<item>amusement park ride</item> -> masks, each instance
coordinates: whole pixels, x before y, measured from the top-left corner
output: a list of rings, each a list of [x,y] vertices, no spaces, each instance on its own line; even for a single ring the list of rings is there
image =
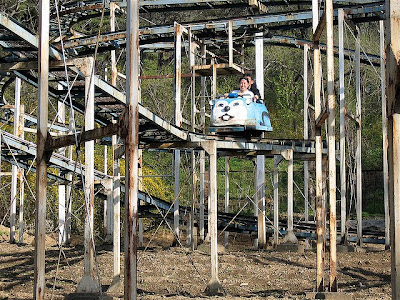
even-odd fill
[[[249,157],[257,160],[256,185],[263,187],[265,180],[265,157],[274,159],[274,243],[278,245],[279,223],[278,164],[284,160],[288,160],[288,218],[287,231],[293,233],[293,179],[293,160],[295,156],[305,162],[304,191],[308,190],[308,160],[315,160],[317,263],[317,291],[324,291],[324,236],[326,222],[322,220],[328,187],[323,191],[323,181],[329,181],[331,269],[329,291],[337,292],[336,253],[336,169],[337,147],[335,139],[335,109],[334,74],[333,19],[342,25],[347,22],[355,33],[358,29],[358,23],[395,18],[400,14],[395,0],[385,1],[394,7],[393,12],[380,0],[331,1],[312,1],[208,0],[123,1],[115,2],[95,0],[70,2],[62,8],[60,14],[52,13],[50,19],[48,2],[40,0],[40,32],[34,34],[5,14],[0,13],[0,47],[8,55],[1,64],[1,99],[5,91],[18,78],[39,89],[39,104],[36,117],[24,116],[37,126],[37,146],[20,137],[2,131],[2,159],[29,171],[33,160],[37,158],[37,172],[42,181],[37,183],[36,223],[35,270],[35,299],[43,299],[45,284],[45,233],[47,176],[68,185],[73,181],[64,174],[78,172],[91,194],[84,197],[93,216],[94,180],[113,181],[118,182],[118,190],[121,179],[115,175],[100,174],[94,171],[94,140],[113,136],[113,148],[118,148],[114,136],[119,136],[124,142],[126,160],[133,159],[126,166],[125,182],[127,183],[125,224],[129,227],[126,234],[125,265],[129,267],[129,276],[124,276],[127,298],[136,298],[137,248],[134,222],[138,222],[138,199],[148,199],[138,189],[138,149],[168,149],[174,152],[175,198],[174,205],[164,203],[163,209],[168,212],[173,208],[175,233],[179,236],[179,169],[181,149],[190,152],[195,170],[195,154],[199,157],[200,188],[199,233],[204,235],[205,207],[205,156],[209,156],[209,194],[208,229],[210,233],[211,273],[211,294],[221,288],[218,279],[217,222],[218,217],[217,194],[217,157],[233,155]],[[233,53],[241,52],[233,47],[255,46],[257,83],[263,82],[263,47],[265,42],[279,43],[304,49],[306,73],[309,48],[314,52],[314,105],[304,96],[304,140],[274,140],[254,137],[273,130],[268,111],[264,104],[247,100],[232,94],[228,97],[217,97],[216,75],[237,75],[245,73],[243,69],[234,62]],[[174,51],[174,95],[170,97],[174,104],[174,124],[167,122],[140,103],[140,51]],[[220,20],[194,22],[183,25],[176,22],[172,25],[157,24],[147,27],[139,27],[139,13],[150,13],[221,8],[227,9],[233,6],[259,12],[253,15]],[[60,102],[69,99],[72,109],[88,118],[81,132],[72,134],[70,128],[51,136],[50,131],[54,126],[48,120],[49,96]],[[104,16],[105,9],[110,10],[110,25],[114,22],[112,32],[76,36],[72,29],[73,24]],[[181,96],[182,66],[182,50],[188,47],[192,95],[190,116],[182,116]],[[210,134],[206,134],[206,121],[205,96],[195,104],[196,76],[211,77],[211,95]],[[96,61],[90,55],[97,51],[112,51],[112,78],[109,82],[93,72]],[[75,145],[85,142],[85,167],[76,168],[71,159],[53,151],[60,148]],[[255,196],[257,218],[258,242],[266,244],[265,194],[260,193]],[[323,46],[319,39],[325,29],[327,44],[327,101],[322,103],[320,60]],[[312,27],[312,41],[292,40],[286,37],[271,37],[271,32],[296,28]],[[115,50],[126,47],[126,93],[118,89]],[[85,274],[93,275],[93,240],[85,240],[85,270]],[[121,15],[126,14],[126,31],[115,31],[115,11],[117,6]],[[116,247],[114,262],[119,277],[120,234],[114,234]],[[358,224],[362,223],[362,194],[357,192],[357,210]],[[222,64],[212,51],[227,48],[229,53]],[[393,286],[394,293],[400,295],[400,275],[394,266],[395,278]],[[311,108],[316,138],[308,136]],[[360,115],[353,117],[358,125],[361,146],[361,97],[359,98]],[[359,68],[361,56],[359,47],[356,52],[346,52],[348,56],[353,55]],[[395,266],[400,263],[400,247],[393,247]],[[329,180],[323,179],[323,164],[329,162]],[[68,79],[72,74],[81,86],[72,88]],[[268,13],[268,6],[275,8],[283,5],[284,12]],[[363,238],[361,224],[357,229],[357,243],[362,244]],[[120,193],[112,194],[110,203],[120,203]],[[328,143],[323,144],[321,127],[327,127],[326,139]],[[339,61],[344,62],[343,39],[339,51]],[[400,161],[392,160],[394,172],[400,169]],[[88,216],[84,230],[94,229]],[[391,32],[397,40],[400,28],[395,27]],[[235,42],[238,36],[245,38],[242,46]],[[54,169],[47,166],[56,167],[63,174],[50,174]],[[121,158],[123,151],[119,148],[120,153],[115,155],[115,162]],[[361,149],[357,167],[361,174]],[[345,107],[341,105],[341,117],[345,117]],[[357,180],[361,191],[361,175]],[[344,77],[344,67],[338,71]],[[49,40],[49,26],[53,35]],[[305,208],[309,206],[307,193]],[[346,219],[346,208],[341,218]],[[49,84],[49,78],[58,84]],[[342,236],[347,234],[343,225]],[[400,239],[394,235],[396,245]],[[345,161],[339,164],[345,169]],[[298,10],[302,4],[306,9]]]
[[[248,99],[241,97],[234,93],[230,93],[227,98],[221,97],[210,102],[212,106],[211,121],[209,131],[221,134],[228,133],[247,133],[260,134],[265,131],[268,132],[273,131],[268,111],[262,100],[253,101],[252,99]]]

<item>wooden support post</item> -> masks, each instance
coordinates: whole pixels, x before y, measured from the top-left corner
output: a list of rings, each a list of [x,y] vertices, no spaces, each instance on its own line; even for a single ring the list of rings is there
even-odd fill
[[[111,243],[113,239],[112,237],[113,231],[113,211],[112,213],[113,207],[112,186],[112,180],[105,182],[105,190],[107,197],[107,198],[104,202],[104,216],[105,242],[107,243]],[[107,164],[108,166],[107,151],[107,145],[105,145],[104,148],[104,157],[103,161],[104,165],[104,174],[108,175],[108,169]]]
[[[202,243],[205,238],[204,222],[205,200],[205,151],[200,149],[200,167],[199,165],[200,173],[200,182],[199,205],[199,216],[200,214],[199,221],[199,238]],[[207,87],[206,83],[206,79],[203,75],[201,78],[201,96],[200,113],[201,125],[203,129],[203,133],[207,132],[206,131],[205,122],[205,113],[206,93]],[[202,65],[206,64],[206,47],[203,42],[201,47]]]
[[[258,243],[257,248],[265,248],[267,243],[266,238],[265,212],[265,156],[261,155],[258,155],[256,164],[257,168],[256,175],[256,197],[257,209],[256,213],[258,222],[257,221],[258,229]]]
[[[175,235],[174,244],[175,245],[177,241],[175,240],[180,237],[179,222],[180,217],[179,214],[179,204],[180,176],[180,150],[174,150],[174,157],[173,161],[174,167],[174,176],[175,180],[174,191],[174,222],[174,231]]]
[[[12,165],[11,186],[11,191],[10,222],[10,243],[16,243],[16,236],[15,238],[16,230],[17,196],[17,187],[18,167],[15,163]],[[18,129],[20,114],[20,106],[21,84],[21,79],[17,77],[15,80],[15,95],[14,114],[13,133],[16,137],[18,134]]]
[[[105,241],[109,240],[108,215],[108,196],[107,199],[103,200],[103,232],[105,237]],[[107,174],[106,159],[107,146],[105,145],[104,144],[103,160],[104,174]],[[105,185],[107,184],[104,184],[105,192],[107,195],[107,188]]]
[[[112,194],[113,209],[112,210],[113,224],[112,228],[113,232],[112,239],[113,237],[113,279],[108,289],[108,292],[115,292],[119,291],[122,285],[121,280],[121,274],[120,257],[121,247],[120,238],[121,234],[120,211],[120,160],[116,153],[118,146],[118,141],[119,137],[116,135],[112,135],[112,155],[113,159]],[[116,87],[117,81],[117,75],[118,73],[116,61],[116,51],[111,49],[111,84]],[[115,11],[117,7],[116,3],[110,1],[110,31],[115,32]],[[113,124],[118,121],[113,120]]]
[[[58,230],[59,235],[58,240],[59,245],[63,245],[66,241],[66,185],[60,184],[58,187],[58,215],[59,219]],[[65,125],[65,105],[62,101],[58,101],[58,107],[57,118],[58,122]],[[65,148],[58,149],[58,153],[65,155]],[[63,86],[60,84],[58,84],[58,90],[63,90]]]
[[[340,184],[341,206],[341,237],[340,244],[347,244],[346,227],[346,222],[347,218],[346,213],[347,202],[346,197],[347,190],[346,189],[346,134],[345,124],[346,104],[345,94],[344,67],[344,43],[343,39],[344,33],[344,10],[341,8],[338,9],[339,45],[339,83],[340,105]]]
[[[225,158],[225,186],[224,211],[225,213],[229,213],[229,170],[230,172],[229,165],[229,158],[227,155]],[[229,243],[229,232],[225,231],[224,236],[224,245],[227,250]]]
[[[200,231],[199,233],[200,241],[204,241],[205,237],[205,230],[204,226],[205,214],[204,216],[205,208],[205,151],[201,149],[200,154],[200,191],[199,195],[200,201],[199,208],[200,212],[199,223]]]
[[[316,126],[315,141],[316,165],[316,223],[317,243],[316,266],[316,292],[324,292],[324,286],[323,273],[324,267],[324,239],[323,235],[324,231],[324,224],[323,220],[325,215],[323,202],[322,185],[322,144],[321,127]],[[320,52],[319,41],[315,41],[313,46],[314,50],[314,93],[315,115],[315,120],[318,120],[321,113],[321,79]],[[312,0],[313,26],[313,33],[316,33],[319,21],[319,4],[318,0]]]
[[[182,125],[181,100],[181,58],[182,36],[182,27],[179,23],[175,23],[175,34],[174,57],[175,64],[174,73],[174,90],[175,108],[174,115],[175,125],[179,127]],[[180,235],[179,228],[179,207],[180,203],[179,199],[180,181],[180,150],[174,150],[174,174],[175,178],[174,205],[174,225],[175,239],[178,239]],[[174,245],[176,242],[174,239]]]
[[[66,197],[67,201],[66,210],[66,220],[65,224],[66,238],[66,243],[70,243],[71,238],[72,220],[72,197],[71,195],[72,189],[71,185],[67,185],[66,188]],[[73,113],[73,109],[71,108],[70,107],[69,118],[69,133],[72,134],[72,127],[74,123]],[[67,149],[68,153],[68,157],[71,161],[72,160],[73,156],[73,146],[68,146]],[[73,177],[71,172],[66,175],[67,181],[72,182]]]
[[[15,233],[17,210],[17,197],[18,183],[17,179],[18,173],[18,166],[17,166],[13,164],[11,167],[11,191],[10,195],[11,197],[10,218],[10,243],[14,244],[16,242],[15,237]]]
[[[18,177],[20,186],[19,201],[20,199],[19,208],[19,243],[22,244],[24,239],[24,185],[24,169],[20,168],[18,171]],[[24,105],[20,104],[20,115],[18,125],[18,137],[24,139]]]
[[[334,58],[333,49],[334,45],[333,34],[333,0],[328,0],[326,3],[326,22],[327,44],[327,82],[328,110],[329,114],[328,121],[328,154],[329,176],[329,197],[330,219],[330,277],[329,292],[337,292],[337,288],[338,284],[337,281],[336,260],[337,262],[336,253],[337,228],[336,221],[336,151],[335,147],[336,143],[335,136],[335,104],[334,81]]]
[[[257,247],[263,248],[266,247],[267,242],[266,237],[265,212],[265,155],[257,155],[256,172],[256,195],[257,209],[256,214],[258,222],[258,243]],[[263,32],[258,32],[260,33],[256,33],[255,42],[255,57],[256,75],[255,73],[256,80],[259,84],[258,88],[262,99],[264,98],[264,72],[263,51]]]
[[[196,102],[195,89],[196,85],[195,76],[195,71],[193,67],[195,64],[195,57],[196,45],[193,40],[191,30],[188,31],[189,39],[189,45],[190,43],[189,50],[190,48],[189,59],[190,67],[192,75],[191,78],[191,129],[194,133],[196,129]],[[196,160],[195,153],[192,149],[191,156],[191,161],[192,177],[191,188],[192,194],[191,205],[190,220],[188,230],[190,234],[190,240],[189,238],[190,243],[188,246],[193,250],[195,249],[194,236],[194,225],[196,197],[196,193],[197,189],[196,188],[197,184],[196,171]]]
[[[309,47],[306,43],[304,46],[304,56],[303,73],[304,71],[303,80],[304,80],[303,85],[303,99],[304,104],[303,108],[304,134],[304,140],[308,140],[309,138],[308,110],[309,103],[308,100],[308,53]],[[309,162],[304,160],[304,201],[305,199],[304,206],[304,218],[307,223],[309,216]]]
[[[273,182],[274,202],[274,244],[276,247],[279,243],[279,188],[279,164],[282,159],[279,155],[274,155],[274,161],[273,178]]]
[[[228,50],[229,54],[228,56],[229,66],[233,66],[233,30],[233,23],[230,19],[230,21],[228,21]]]
[[[190,240],[189,238],[190,243],[188,246],[193,250],[195,250],[194,235],[195,207],[197,199],[197,188],[196,190],[197,185],[196,160],[196,156],[194,150],[192,150],[191,155],[191,164],[192,176],[191,189],[192,193],[191,206],[190,218],[189,227],[188,229],[190,234]]]
[[[179,127],[182,125],[181,99],[181,68],[182,34],[182,27],[179,23],[175,23],[175,31],[174,54],[174,110],[174,117],[175,125]]]
[[[117,77],[118,73],[116,61],[116,52],[115,50],[111,50],[111,84],[114,86],[116,86]],[[113,32],[115,31],[115,11],[117,7],[117,4],[114,2],[110,2],[110,31]]]
[[[201,89],[200,110],[200,124],[203,130],[203,133],[206,133],[205,121],[206,103],[206,99],[207,89],[206,78],[205,76],[201,76]],[[200,47],[201,55],[201,64],[203,65],[207,64],[206,53],[206,46],[203,42]]]
[[[137,233],[138,211],[138,172],[139,154],[138,150],[139,138],[138,134],[139,124],[139,104],[140,100],[139,69],[140,64],[139,57],[139,0],[128,0],[127,41],[127,52],[126,56],[127,76],[126,84],[127,98],[127,107],[129,115],[128,120],[128,133],[125,139],[126,175],[125,177],[127,190],[125,194],[125,225],[126,223],[124,250],[125,254],[124,293],[124,300],[137,299],[137,246],[138,240]]]
[[[293,179],[294,181],[293,172],[293,150],[289,149],[282,153],[282,154],[287,161],[288,159],[288,170],[287,195],[288,193],[287,200],[287,210],[287,233],[283,241],[286,243],[296,243],[298,242],[297,238],[294,233],[293,214],[293,204],[294,200],[293,195]]]
[[[388,128],[386,94],[386,82],[385,65],[386,61],[385,48],[385,25],[383,20],[379,21],[380,27],[380,49],[381,83],[382,112],[382,124],[383,146],[383,173],[384,195],[385,226],[385,249],[390,249],[390,223],[389,200],[389,183],[388,160]]]
[[[258,202],[258,198],[259,196],[257,192],[254,193],[253,204],[253,213],[254,217],[258,219],[258,209],[259,211]],[[257,180],[258,171],[257,160],[255,163],[255,171],[254,186],[254,190],[257,191],[258,185],[258,178]],[[254,238],[253,241],[253,245],[254,249],[258,249],[258,232],[257,234],[257,238]]]
[[[121,230],[120,219],[120,160],[116,153],[118,146],[118,136],[113,134],[112,139],[112,146],[113,168],[113,189],[112,193],[113,199],[113,260],[113,279],[107,292],[116,292],[120,290],[121,284],[120,250],[121,248],[120,241]],[[113,120],[113,123],[116,123],[116,120]]]
[[[356,66],[355,70],[356,80],[356,102],[357,132],[356,160],[356,166],[357,200],[357,204],[356,208],[357,214],[357,244],[361,246],[363,245],[362,238],[362,174],[361,153],[362,133],[361,98],[361,90],[360,55],[360,35],[358,26],[356,26],[356,35],[355,56],[355,60]]]
[[[219,281],[218,276],[218,261],[217,240],[218,236],[217,231],[217,149],[215,141],[210,141],[202,143],[203,148],[208,152],[210,161],[210,181],[209,185],[210,201],[210,218],[209,229],[211,241],[210,245],[211,251],[211,279],[208,284],[205,292],[209,295],[217,295],[223,293],[222,287]]]
[[[386,2],[386,63],[386,85],[388,124],[388,139],[389,143],[388,147],[389,183],[390,223],[391,245],[391,277],[392,299],[400,299],[400,201],[400,104],[400,93],[398,92],[400,88],[400,34],[400,2],[395,0],[390,0]]]
[[[143,218],[139,218],[138,227],[139,234],[138,239],[138,245],[139,247],[143,247],[143,237],[144,239],[143,232]]]
[[[400,210],[400,110],[400,96],[399,92],[400,86],[400,38],[399,34],[400,30],[400,2],[395,0],[391,0],[386,2],[386,53],[386,75],[388,127],[388,139],[389,143],[388,147],[389,183],[390,223],[391,245],[391,277],[392,299],[400,299]]]
[[[105,182],[105,191],[107,196],[106,203],[106,208],[107,206],[106,213],[106,224],[107,222],[106,231],[105,242],[110,244],[113,240],[113,236],[112,238],[113,232],[113,186],[112,179],[106,179]]]
[[[34,287],[33,298],[36,300],[43,300],[45,297],[45,237],[46,233],[45,229],[46,217],[47,168],[47,163],[45,159],[45,152],[44,152],[47,135],[48,114],[49,62],[49,22],[50,0],[39,0],[39,35],[38,58],[38,96],[39,100],[38,111],[39,116],[38,120],[37,133],[36,180],[36,191],[35,232],[35,246],[34,269]]]
[[[94,275],[94,141],[87,141],[85,144],[85,170],[84,185],[85,207],[85,217],[84,240],[85,251],[84,256],[84,274],[77,288],[77,293],[98,293],[100,290],[100,286]],[[91,56],[87,60],[81,71],[85,74],[85,80],[85,131],[94,129],[94,60]]]
[[[217,70],[215,62],[215,58],[213,54],[212,61],[212,83],[211,98],[214,99],[216,98],[217,92]]]

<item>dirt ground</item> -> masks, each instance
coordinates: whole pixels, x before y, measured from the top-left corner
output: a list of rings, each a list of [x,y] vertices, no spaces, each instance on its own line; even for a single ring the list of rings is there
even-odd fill
[[[254,250],[249,236],[231,234],[229,250],[219,254],[219,278],[226,294],[225,299],[307,299],[305,292],[312,292],[315,285],[315,266],[316,258],[315,251],[307,251],[303,254],[288,252],[278,252],[270,250]],[[204,244],[192,253],[180,247],[168,247],[171,241],[171,236],[164,232],[153,240],[148,249],[138,251],[138,299],[199,299],[220,297],[208,297],[203,293],[210,278],[210,269],[209,244]],[[375,246],[376,251],[364,253],[338,253],[338,273],[339,291],[353,296],[354,299],[391,299],[390,278],[390,251],[383,251],[383,246]],[[0,237],[0,300],[9,299],[32,299],[34,270],[33,265],[34,246],[28,244],[20,246],[8,243],[3,233]],[[63,299],[66,295],[73,293],[83,274],[83,248],[80,241],[60,251],[53,240],[49,237],[46,250],[46,299]],[[113,268],[112,263],[112,245],[101,245],[96,247],[96,272],[105,292],[112,281]],[[123,253],[121,254],[121,271],[123,275]],[[115,297],[122,299],[123,293],[116,293]]]

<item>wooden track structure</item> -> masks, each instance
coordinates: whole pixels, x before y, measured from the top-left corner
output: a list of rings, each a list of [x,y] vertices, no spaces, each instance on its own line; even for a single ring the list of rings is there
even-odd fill
[[[333,22],[347,23],[358,35],[358,23],[386,20],[389,27],[393,18],[383,1],[327,1],[322,11],[317,1],[285,1],[289,11],[268,13],[284,3],[280,1],[242,0],[214,0],[206,1],[186,0],[105,2],[96,0],[70,2],[49,13],[48,2],[40,2],[41,24],[42,31],[37,35],[0,11],[0,45],[4,53],[0,68],[0,97],[3,107],[16,115],[19,108],[4,102],[4,92],[15,80],[22,80],[39,89],[39,109],[37,117],[25,114],[22,123],[37,126],[38,141],[35,147],[20,137],[2,131],[2,159],[13,164],[28,169],[30,160],[37,159],[37,200],[35,260],[35,299],[44,299],[44,247],[43,240],[45,215],[41,209],[46,207],[46,178],[70,184],[64,175],[76,171],[73,160],[55,152],[59,148],[85,143],[87,162],[78,172],[81,176],[81,184],[90,190],[96,181],[103,183],[117,178],[94,170],[90,150],[95,139],[110,144],[110,136],[120,136],[124,140],[125,150],[113,143],[115,162],[125,152],[126,161],[134,162],[138,157],[139,149],[166,149],[175,151],[175,175],[179,173],[180,150],[191,151],[193,165],[195,152],[200,155],[203,171],[205,152],[210,156],[210,202],[208,228],[211,238],[211,279],[206,291],[211,294],[219,294],[222,289],[218,280],[217,222],[216,163],[218,156],[237,156],[257,159],[257,186],[264,186],[265,157],[274,158],[274,170],[284,158],[289,161],[289,177],[293,172],[293,160],[316,161],[317,201],[316,237],[317,241],[317,291],[324,291],[323,273],[321,221],[326,212],[322,211],[323,161],[328,161],[331,243],[336,246],[336,157],[341,153],[335,140],[333,79],[328,78],[328,103],[320,105],[319,54],[325,50],[328,60],[328,76],[333,74],[333,54],[338,55],[340,61],[350,57],[356,57],[358,72],[361,62],[383,66],[383,52],[380,57],[343,48],[343,40],[337,49],[333,47]],[[216,96],[216,76],[228,74],[241,74],[246,71],[233,56],[239,51],[234,48],[256,46],[256,56],[262,57],[262,43],[269,43],[304,49],[306,62],[309,49],[314,52],[315,118],[316,138],[309,139],[307,120],[303,140],[283,140],[207,135],[205,129],[205,100],[198,109],[194,100],[195,76],[212,76],[212,97]],[[139,76],[137,68],[140,51],[174,51],[174,97],[175,108],[173,121],[164,120],[138,102]],[[126,241],[125,299],[136,299],[136,271],[138,199],[152,203],[151,196],[139,191],[137,164],[127,163],[125,206],[128,224]],[[211,9],[222,10],[240,8],[244,12],[233,18],[174,23],[170,25],[159,24],[139,28],[139,15]],[[100,52],[113,51],[122,48],[127,49],[127,92],[117,89],[115,82],[117,74],[113,70],[111,83],[92,73],[94,51]],[[73,133],[60,122],[48,125],[47,106],[48,96],[63,102],[69,97],[73,109],[88,118],[81,132]],[[129,14],[126,30],[103,33],[91,36],[75,31],[76,25],[91,19],[100,17],[106,13]],[[182,46],[188,46],[192,81],[191,115],[185,118],[181,112]],[[78,287],[84,292],[97,292],[98,286],[93,279],[93,266],[90,237],[90,215],[88,211],[85,232],[85,275]],[[257,228],[259,247],[266,245],[265,194],[257,191],[254,220],[241,219],[245,227]],[[396,161],[392,158],[397,152],[397,122],[391,121],[389,128],[389,159],[392,176],[398,174]],[[392,278],[393,297],[397,299],[400,288],[400,276],[396,268],[398,263],[397,236],[393,234],[392,247],[393,263]],[[292,28],[308,28],[313,27],[312,42],[274,34]],[[336,247],[330,246],[330,292],[337,292],[336,265]],[[362,219],[361,177],[358,177],[358,223],[356,240],[359,245],[363,244]],[[397,206],[393,204],[399,193],[391,181],[391,187],[386,192],[392,203],[392,225],[398,219]],[[179,201],[175,201],[173,209],[174,231],[179,238]],[[279,222],[276,201],[274,207],[274,243],[278,244]],[[358,125],[361,146],[361,98],[353,118]],[[116,255],[114,263],[115,281],[119,279],[118,248],[114,248]],[[326,144],[322,143],[321,128],[327,121],[329,126]],[[256,67],[256,81],[263,82],[262,61]],[[203,212],[199,212],[200,231],[204,236],[204,195],[203,191]],[[195,215],[193,210],[188,231],[193,248],[193,227]],[[287,234],[293,233],[293,217],[288,211]],[[392,113],[391,106],[397,100],[388,91],[389,121]],[[227,55],[223,58],[214,54],[222,48],[227,48]],[[320,43],[321,33],[327,31],[327,45]],[[293,183],[288,182],[289,198],[293,198]],[[59,174],[49,172],[48,166],[54,166],[59,170]],[[384,242],[389,246],[389,221]],[[51,136],[48,130],[56,130],[65,134]],[[359,151],[357,172],[361,172],[361,153]],[[228,223],[231,216],[226,212],[220,216]],[[394,11],[399,9],[394,1],[387,1]],[[164,206],[164,211],[170,209],[159,199],[155,205]],[[176,179],[178,187],[174,196],[179,197],[179,174]],[[88,200],[92,203],[94,195],[89,191]],[[196,124],[196,114],[200,114],[200,124]],[[71,89],[69,78],[76,78]],[[305,102],[305,121],[309,104]],[[398,33],[398,28],[393,27],[390,32]],[[342,243],[346,240],[342,226]],[[115,183],[111,199],[115,199]],[[56,38],[63,35],[63,44]],[[242,37],[240,44],[234,35]],[[295,5],[303,8],[296,11]],[[389,71],[389,77],[396,73]],[[274,184],[278,181],[274,174]],[[276,188],[274,199],[278,197]],[[394,224],[391,231],[397,230]]]

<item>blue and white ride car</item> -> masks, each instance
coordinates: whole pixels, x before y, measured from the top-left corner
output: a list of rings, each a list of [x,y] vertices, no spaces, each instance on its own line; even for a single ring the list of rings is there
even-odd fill
[[[268,111],[263,103],[254,102],[250,99],[243,98],[231,93],[227,98],[219,98],[209,102],[212,105],[211,120],[209,131],[211,132],[224,133],[250,131],[272,131],[272,128]]]

